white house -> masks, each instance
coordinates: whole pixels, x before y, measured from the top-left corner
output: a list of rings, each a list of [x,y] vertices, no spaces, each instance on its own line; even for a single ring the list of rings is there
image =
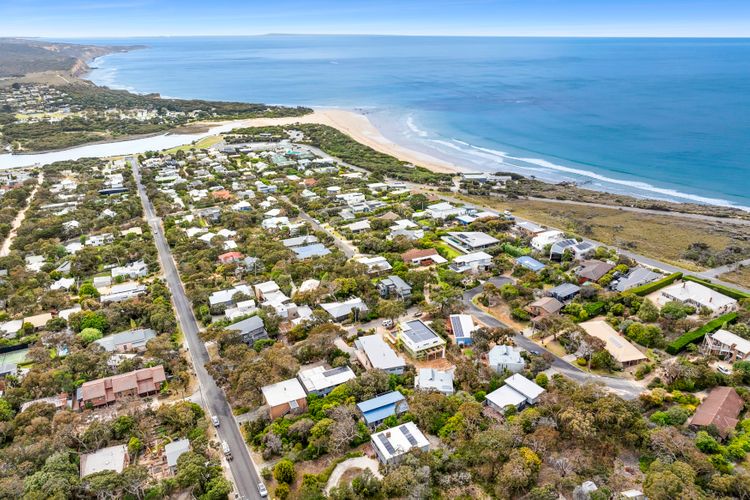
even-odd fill
[[[453,370],[438,370],[431,368],[420,368],[415,381],[415,388],[428,391],[433,390],[449,395],[454,393],[453,380]]]
[[[423,451],[428,451],[430,445],[427,439],[414,422],[409,422],[371,435],[371,443],[381,463],[388,465],[397,463],[402,457],[413,449],[419,449]]]
[[[525,368],[526,363],[524,359],[521,355],[521,349],[512,346],[502,345],[497,345],[491,349],[488,355],[488,363],[491,368],[497,372],[501,373],[506,370],[516,374]]]
[[[404,360],[384,341],[380,335],[359,336],[355,341],[355,353],[358,359],[363,366],[368,369],[379,369],[395,375],[402,374],[406,365]]]
[[[309,369],[300,370],[297,377],[304,388],[307,394],[316,394],[322,396],[327,394],[336,387],[352,379],[356,378],[355,372],[348,366],[343,366],[331,369],[328,369],[323,366],[317,366]]]
[[[514,374],[506,379],[504,385],[486,396],[486,404],[502,414],[507,406],[513,406],[519,409],[526,405],[532,405],[536,403],[539,397],[545,390],[534,382],[526,378],[519,374]]]
[[[459,216],[466,213],[466,208],[456,207],[447,202],[441,202],[428,206],[425,212],[430,218],[437,219],[445,219],[451,216]]]
[[[690,281],[682,281],[684,282],[673,284],[661,290],[662,301],[676,301],[693,306],[698,309],[705,307],[712,311],[713,315],[724,314],[737,308],[737,300],[724,295],[709,288],[701,284]]]
[[[543,251],[546,246],[554,243],[564,238],[564,234],[562,231],[554,230],[549,230],[537,234],[535,237],[531,239],[531,245],[534,249],[539,251]]]
[[[467,272],[476,273],[488,270],[492,265],[492,256],[484,252],[480,251],[456,257],[450,267],[453,271],[461,273]]]

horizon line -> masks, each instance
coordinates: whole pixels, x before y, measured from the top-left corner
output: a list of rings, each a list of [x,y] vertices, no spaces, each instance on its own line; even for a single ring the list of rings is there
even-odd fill
[[[708,39],[739,40],[750,39],[750,34],[742,35],[641,35],[637,34],[627,35],[606,35],[602,34],[580,35],[550,35],[536,34],[514,35],[492,34],[427,34],[377,33],[272,33],[246,34],[185,34],[145,35],[55,35],[21,35],[0,37],[8,39],[71,39],[77,40],[94,39],[136,39],[159,38],[248,38],[282,36],[311,36],[330,37],[353,36],[384,37],[427,38],[538,38],[561,39],[699,39]]]

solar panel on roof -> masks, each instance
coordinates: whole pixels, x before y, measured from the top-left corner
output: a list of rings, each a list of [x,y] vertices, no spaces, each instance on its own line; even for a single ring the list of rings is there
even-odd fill
[[[389,441],[384,434],[380,434],[378,437],[388,453],[392,455],[395,454],[395,450]]]
[[[406,437],[409,442],[412,446],[416,446],[417,442],[406,425],[403,425],[399,427],[404,436]]]
[[[349,368],[348,366],[343,366],[335,368],[328,370],[324,372],[324,376],[328,377],[336,375],[342,373],[346,372],[350,369]]]

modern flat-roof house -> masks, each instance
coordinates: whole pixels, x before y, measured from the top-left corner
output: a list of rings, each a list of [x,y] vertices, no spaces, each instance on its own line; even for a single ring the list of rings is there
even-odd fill
[[[257,311],[256,302],[252,299],[248,299],[236,303],[233,307],[229,307],[225,309],[224,314],[225,318],[231,321],[234,321],[242,317],[247,316],[253,314]]]
[[[473,345],[472,334],[478,327],[474,322],[473,317],[468,314],[454,314],[449,316],[448,326],[454,338],[456,345],[465,346]]]
[[[546,267],[546,265],[533,258],[528,256],[523,256],[516,258],[516,263],[521,266],[529,270],[534,272],[538,272],[542,270]]]
[[[268,335],[263,322],[262,318],[256,315],[232,324],[226,327],[226,330],[238,332],[244,342],[251,345],[258,340],[267,339]]]
[[[119,276],[126,276],[131,279],[136,279],[140,277],[144,277],[148,275],[148,265],[142,260],[132,262],[124,266],[115,267],[111,271],[112,278],[115,278]]]
[[[360,336],[355,341],[355,353],[358,359],[363,366],[368,369],[380,369],[392,374],[398,375],[402,374],[406,365],[403,359],[378,335]]]
[[[180,456],[190,450],[190,441],[187,439],[180,439],[166,444],[164,448],[164,458],[169,469],[172,474],[175,474],[177,470],[177,462]]]
[[[347,229],[353,233],[357,234],[362,232],[369,231],[371,228],[370,222],[367,220],[358,221],[344,226],[345,229]]]
[[[102,294],[99,299],[101,303],[119,302],[133,298],[146,293],[147,291],[147,287],[136,282],[128,282],[112,286],[107,294]]]
[[[117,352],[144,351],[148,341],[154,338],[157,334],[155,330],[151,329],[133,329],[104,337],[95,341],[99,345],[105,350],[109,352]]]
[[[392,270],[392,266],[385,257],[379,256],[372,257],[361,257],[354,259],[358,262],[368,267],[367,274],[377,274],[386,272]]]
[[[579,283],[592,282],[596,282],[608,273],[615,265],[606,262],[595,260],[589,260],[581,262],[581,266],[575,272],[579,279]]]
[[[249,286],[245,284],[240,284],[231,288],[214,292],[209,295],[209,306],[213,309],[235,305],[235,295],[240,294],[240,297],[248,298],[253,296],[253,292]]]
[[[433,248],[429,249],[418,249],[414,248],[402,254],[402,259],[407,263],[418,266],[429,266],[435,264],[442,264],[448,261],[438,254],[437,250]]]
[[[450,232],[441,238],[445,242],[464,253],[468,253],[486,249],[499,243],[499,240],[483,232]]]
[[[429,451],[430,443],[419,429],[414,422],[407,422],[407,423],[376,433],[371,436],[371,442],[380,462],[386,465],[392,465],[398,463],[401,458],[407,453],[414,449],[425,451]]]
[[[548,294],[552,297],[563,303],[573,299],[580,291],[580,287],[576,285],[569,283],[564,283],[549,290]]]
[[[104,448],[91,453],[80,455],[80,477],[83,478],[92,474],[104,471],[113,471],[117,473],[121,473],[129,463],[129,456],[126,445],[118,445]]]
[[[724,295],[709,288],[701,284],[690,281],[681,281],[683,282],[673,284],[661,290],[661,296],[668,301],[676,301],[693,306],[697,309],[705,307],[712,311],[713,315],[724,314],[737,308],[737,300]]]
[[[553,297],[543,297],[538,299],[526,306],[525,310],[537,318],[557,313],[564,307],[563,303]]]
[[[613,289],[620,292],[623,292],[636,287],[641,286],[659,279],[661,275],[648,269],[641,267],[637,267],[630,270],[625,276],[621,277],[612,283]]]
[[[461,207],[455,207],[451,204],[447,202],[441,202],[428,206],[425,210],[425,214],[431,218],[436,219],[445,219],[452,216],[459,216],[466,213],[466,209]]]
[[[320,396],[324,396],[330,392],[336,387],[356,377],[355,373],[348,365],[330,369],[323,366],[317,366],[309,369],[300,370],[297,377],[304,388],[307,394],[315,394]]]
[[[502,345],[496,345],[488,352],[488,366],[498,373],[502,373],[506,370],[512,373],[517,373],[523,370],[526,365],[526,361],[521,355],[521,349],[512,346]]]
[[[392,391],[359,403],[357,405],[358,410],[362,413],[363,418],[368,427],[376,427],[388,417],[399,415],[405,412],[409,409],[406,399],[399,391]]]
[[[579,242],[574,239],[563,239],[552,244],[550,251],[550,260],[561,261],[564,256],[566,251],[570,251],[571,254],[574,260],[580,260],[587,257],[596,249],[596,245],[590,242],[584,241]]]
[[[453,380],[453,370],[438,370],[431,368],[420,368],[415,379],[415,388],[428,391],[433,390],[449,395],[454,393]]]
[[[272,420],[278,418],[289,413],[304,413],[307,409],[307,396],[304,388],[297,378],[293,378],[262,387],[261,391],[266,402],[269,407],[269,414]]]
[[[526,378],[519,374],[515,374],[505,379],[505,385],[486,395],[486,400],[487,405],[499,412],[504,413],[506,406],[513,406],[519,409],[527,405],[532,405],[536,403],[539,397],[545,390],[534,382]]]
[[[261,302],[266,301],[266,295],[272,294],[280,291],[280,288],[276,282],[272,281],[268,281],[260,283],[253,286],[256,298]]]
[[[734,429],[739,421],[739,416],[744,408],[744,401],[739,395],[733,387],[715,387],[697,408],[694,414],[689,422],[689,426],[696,428],[702,428],[710,426],[715,426],[723,437]]]
[[[441,358],[445,356],[445,347],[446,341],[420,320],[418,319],[400,323],[397,336],[398,340],[405,350],[415,359],[424,359]]]
[[[394,275],[391,275],[377,283],[377,288],[381,297],[385,299],[391,299],[396,298],[401,300],[405,300],[411,296],[412,289],[411,286],[398,276]]]
[[[537,234],[536,236],[531,239],[531,247],[540,252],[544,250],[546,246],[551,245],[560,240],[564,239],[564,234],[562,231],[554,230],[549,230]]]
[[[335,321],[339,322],[349,320],[353,314],[355,322],[368,311],[368,306],[359,298],[355,297],[343,302],[323,303],[319,306],[324,309]]]
[[[701,351],[707,355],[714,355],[732,361],[747,360],[750,356],[750,341],[726,330],[721,329],[704,337],[704,341],[701,347]]]
[[[456,272],[461,273],[469,272],[470,273],[478,273],[486,271],[492,267],[492,256],[484,252],[480,251],[455,257],[452,264],[450,265],[450,269]]]
[[[599,319],[580,323],[579,326],[590,335],[605,341],[605,349],[620,363],[625,367],[632,366],[648,359],[645,355],[626,339],[614,330],[605,320]]]
[[[515,223],[514,230],[518,233],[523,234],[529,236],[534,236],[541,233],[545,231],[543,227],[539,225],[529,221],[521,221]]]
[[[142,397],[157,393],[162,384],[166,381],[166,377],[163,366],[159,365],[153,367],[145,368],[118,375],[85,382],[77,391],[76,399],[78,408],[88,405],[95,407],[106,405],[128,397]]]

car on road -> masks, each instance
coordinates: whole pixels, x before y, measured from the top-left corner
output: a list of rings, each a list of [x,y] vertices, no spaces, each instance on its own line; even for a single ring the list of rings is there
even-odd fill
[[[211,417],[211,420],[214,427],[218,427],[220,426],[220,422],[217,416],[215,416],[215,415]]]
[[[538,356],[540,355],[540,351],[535,349],[531,349],[530,351],[529,349],[529,353],[533,355]]]
[[[420,311],[416,311],[418,312],[414,313],[413,317],[417,318],[421,317],[423,313]]]
[[[230,461],[233,459],[230,447],[226,441],[222,441],[222,451],[226,459]]]
[[[267,489],[263,482],[262,481],[258,483],[258,491],[261,497],[265,498],[268,494]]]

